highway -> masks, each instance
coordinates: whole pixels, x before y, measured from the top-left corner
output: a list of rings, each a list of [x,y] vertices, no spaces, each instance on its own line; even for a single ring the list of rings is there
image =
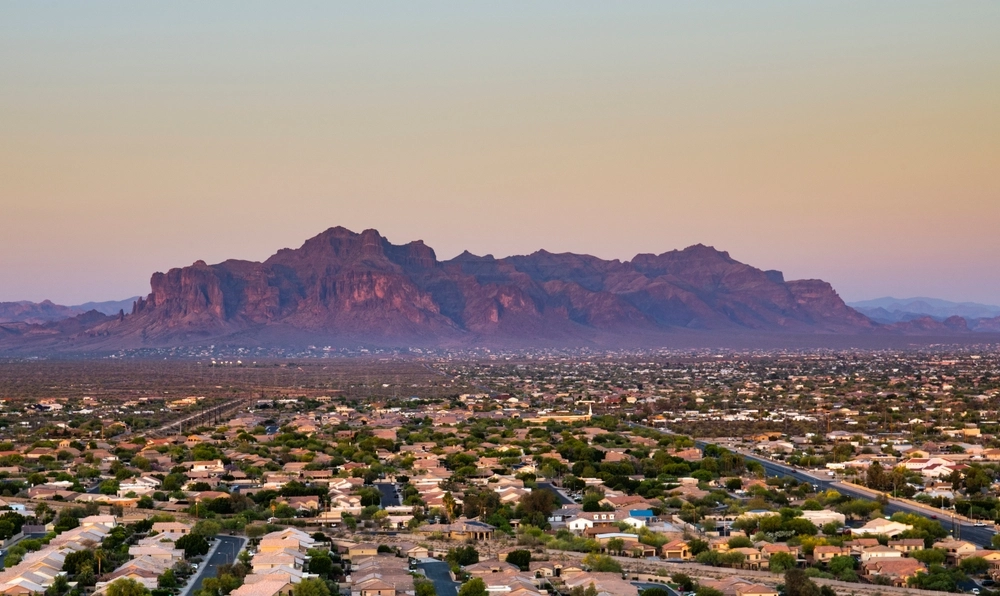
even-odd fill
[[[119,439],[138,434],[148,437],[153,437],[165,434],[182,433],[185,426],[190,427],[202,424],[210,424],[240,410],[248,409],[253,398],[239,398],[207,409],[194,412],[181,419],[172,421],[156,429],[146,429],[138,433],[130,432],[119,436]]]
[[[992,526],[980,527],[957,519],[952,520],[948,511],[932,514],[925,510],[891,498],[884,512],[888,515],[901,511],[927,517],[936,516],[944,528],[952,532],[953,536],[973,543],[981,547],[989,546],[996,532]],[[824,490],[833,489],[839,492],[853,497],[871,499],[871,495],[817,473],[810,474],[805,471],[739,450],[729,449],[741,455],[746,459],[760,463],[768,476],[784,477],[789,476],[801,482],[808,482],[818,486]],[[629,423],[630,426],[636,426],[668,434],[677,434],[667,430]],[[695,440],[695,445],[703,450],[709,443],[703,440]],[[720,447],[728,448],[724,443],[718,443]]]
[[[865,492],[836,481],[813,474],[740,451],[739,453],[746,459],[758,462],[763,466],[768,476],[789,476],[801,482],[810,482],[824,490],[833,489],[841,493],[855,497],[871,499],[871,494]],[[990,527],[977,527],[972,524],[958,520],[954,520],[954,528],[948,511],[941,511],[937,516],[940,523],[955,536],[981,546],[989,546],[995,531]],[[888,516],[898,512],[912,513],[925,517],[932,516],[927,511],[898,500],[890,499],[885,511]],[[698,447],[704,447],[705,443],[698,440]]]

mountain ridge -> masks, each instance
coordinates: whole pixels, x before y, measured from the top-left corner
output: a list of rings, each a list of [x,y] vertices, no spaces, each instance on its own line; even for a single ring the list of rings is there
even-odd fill
[[[306,240],[299,248],[282,248],[262,262],[233,259],[210,265],[202,261],[151,275],[149,295],[136,299],[130,310],[109,316],[93,311],[60,321],[0,326],[0,349],[93,350],[186,345],[210,342],[260,346],[319,344],[323,345],[462,346],[497,345],[604,346],[655,345],[679,334],[753,334],[854,335],[888,333],[968,333],[966,321],[911,321],[895,326],[878,324],[846,304],[829,283],[821,280],[785,280],[782,272],[762,270],[734,259],[728,253],[701,244],[657,254],[641,253],[627,261],[602,259],[591,255],[541,251],[502,258],[464,253],[440,262],[432,248],[418,240],[396,246],[374,229],[358,233],[336,226]]]

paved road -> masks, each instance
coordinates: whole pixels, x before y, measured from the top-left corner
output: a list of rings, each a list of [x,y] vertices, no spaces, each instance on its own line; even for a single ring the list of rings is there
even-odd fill
[[[381,505],[383,508],[389,506],[397,506],[401,504],[396,492],[396,485],[389,483],[375,483],[375,487],[381,492]]]
[[[538,482],[537,485],[539,488],[543,488],[548,489],[554,492],[557,496],[561,505],[566,505],[571,504],[574,502],[560,490],[551,483],[549,482]]]
[[[204,579],[216,577],[218,566],[233,563],[246,541],[246,538],[230,536],[218,536],[219,543],[214,552],[210,552],[209,558],[201,563],[197,574],[180,595],[186,596],[199,590]]]
[[[637,587],[641,593],[645,590],[655,588],[665,590],[672,596],[680,596],[680,593],[668,585],[655,583],[643,582],[631,582],[631,584]]]
[[[424,570],[426,577],[433,582],[437,596],[457,596],[459,584],[451,579],[450,570],[448,563],[440,561],[425,561],[416,564],[420,569]]]
[[[827,477],[821,477],[741,451],[738,451],[745,459],[758,462],[763,466],[767,476],[790,476],[802,482],[809,482],[825,490],[832,488],[843,494],[847,494],[855,497],[871,499],[871,495],[850,487],[845,486]],[[990,527],[979,527],[956,520],[953,528],[951,519],[947,511],[942,511],[936,516],[946,530],[952,531],[955,536],[974,543],[980,546],[988,546],[996,532]],[[934,515],[923,509],[898,501],[891,500],[885,511],[889,515],[901,511],[927,517]],[[704,448],[708,443],[704,441],[695,441],[695,445],[700,448]],[[666,430],[643,426],[647,428],[668,434],[676,434]],[[644,425],[629,424],[634,427]]]
[[[885,509],[886,514],[891,515],[897,512],[913,513],[925,517],[935,515],[944,528],[962,539],[984,546],[990,545],[992,538],[995,533],[991,527],[977,527],[972,524],[964,523],[959,520],[952,521],[947,511],[942,511],[938,514],[932,514],[923,509],[895,500],[890,500]],[[790,476],[800,481],[812,483],[825,490],[832,488],[843,494],[847,494],[859,498],[872,498],[870,493],[864,492],[827,478],[819,478],[812,474],[754,456],[743,453],[745,458],[760,462],[769,476]]]

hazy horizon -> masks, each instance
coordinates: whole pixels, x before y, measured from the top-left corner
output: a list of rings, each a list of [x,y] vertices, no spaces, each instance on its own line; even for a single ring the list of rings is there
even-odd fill
[[[545,250],[623,259],[705,243],[757,268],[782,270],[787,279],[824,278],[848,301],[907,295],[1000,305],[1000,176],[1000,4],[761,2],[747,5],[559,2],[520,5],[438,4],[283,5],[243,2],[149,4],[10,2],[0,9],[0,217],[0,301],[28,300],[75,304],[146,294],[153,271],[232,258],[260,260],[333,226],[377,229],[396,244],[422,239],[444,260],[463,251],[501,256]]]

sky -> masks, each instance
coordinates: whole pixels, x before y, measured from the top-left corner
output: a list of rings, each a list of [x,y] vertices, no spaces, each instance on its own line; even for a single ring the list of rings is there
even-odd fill
[[[467,250],[499,257],[544,249],[622,259],[707,243],[761,269],[782,269],[788,279],[825,278],[848,300],[915,295],[1000,304],[1000,2],[443,2],[42,2],[27,0],[0,3],[0,300],[49,300],[69,304],[146,294],[153,271],[232,258],[259,260],[338,224],[357,231],[374,227],[395,244],[422,238],[443,259]]]

